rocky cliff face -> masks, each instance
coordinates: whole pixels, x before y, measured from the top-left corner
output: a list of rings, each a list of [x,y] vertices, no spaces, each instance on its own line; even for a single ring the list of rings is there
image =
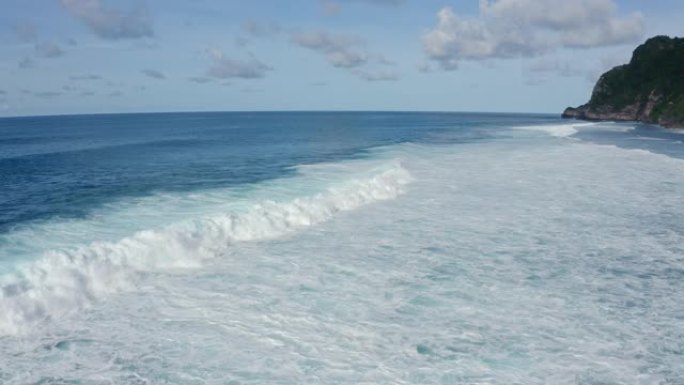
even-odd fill
[[[586,104],[576,108],[569,107],[561,114],[565,118],[593,120],[637,121],[671,127],[684,128],[684,38],[671,38],[664,36],[658,36],[650,39],[635,50],[629,64],[616,67],[601,76],[594,88],[590,101]]]

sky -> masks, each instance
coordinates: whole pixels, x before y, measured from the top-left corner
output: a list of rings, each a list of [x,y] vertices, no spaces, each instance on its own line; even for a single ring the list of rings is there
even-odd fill
[[[215,0],[3,0],[0,13],[0,116],[177,111],[366,110],[520,112],[560,113],[565,107],[586,102],[599,75],[613,66],[628,62],[633,48],[653,35],[684,36],[684,0]]]

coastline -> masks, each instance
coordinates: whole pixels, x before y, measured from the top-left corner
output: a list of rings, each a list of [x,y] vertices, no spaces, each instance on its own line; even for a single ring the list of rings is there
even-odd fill
[[[570,119],[581,120],[589,122],[616,122],[627,123],[631,122],[655,126],[670,130],[679,130],[684,131],[684,122],[681,122],[659,119],[659,121],[654,121],[648,118],[648,114],[640,114],[636,116],[624,111],[620,112],[597,112],[591,111],[587,105],[576,107],[567,107],[560,117],[564,119]]]
[[[626,123],[632,123],[649,126],[677,132],[684,134],[684,124],[676,125],[670,125],[654,122],[636,119],[608,117],[604,116],[598,117],[574,114],[573,112],[567,110],[579,110],[579,108],[568,107],[561,115],[561,118],[568,120],[584,121],[589,122],[603,122]]]

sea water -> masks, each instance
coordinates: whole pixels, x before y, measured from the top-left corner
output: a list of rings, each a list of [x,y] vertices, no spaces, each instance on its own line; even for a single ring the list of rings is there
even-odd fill
[[[201,113],[17,118],[0,119],[0,384],[683,384],[684,377],[684,135],[659,128],[629,124],[572,122],[542,115],[415,113]]]

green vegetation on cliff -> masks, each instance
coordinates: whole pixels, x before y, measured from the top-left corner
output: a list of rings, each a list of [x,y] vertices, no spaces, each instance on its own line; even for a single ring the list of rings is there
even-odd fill
[[[577,108],[568,108],[562,116],[594,120],[634,120],[670,126],[684,127],[684,38],[672,38],[665,36],[658,36],[650,39],[636,49],[629,64],[616,67],[602,75],[595,87],[589,103]]]

